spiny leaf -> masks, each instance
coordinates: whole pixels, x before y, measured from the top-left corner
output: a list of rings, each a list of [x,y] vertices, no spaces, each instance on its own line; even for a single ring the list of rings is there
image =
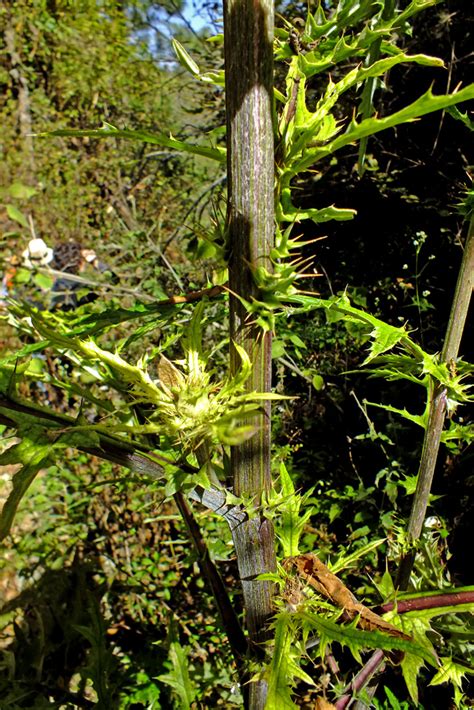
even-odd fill
[[[268,692],[265,710],[293,710],[297,707],[291,699],[291,690],[296,680],[300,679],[309,684],[314,685],[313,679],[301,669],[296,659],[297,655],[293,647],[294,641],[298,632],[293,621],[297,618],[291,613],[284,610],[278,614],[273,625],[275,630],[274,641],[274,646],[272,650],[272,660],[267,672],[268,678]]]
[[[392,24],[398,26],[420,12],[439,3],[443,0],[412,0],[412,2],[397,16]]]
[[[316,51],[311,51],[306,54],[300,56],[299,66],[303,74],[308,77],[321,73],[332,66],[354,56],[363,55],[366,51],[357,40],[353,41],[342,38],[335,42],[325,43],[326,50],[324,53]]]
[[[385,542],[385,538],[381,539],[377,539],[358,549],[353,553],[349,555],[341,557],[331,564],[327,563],[329,568],[333,574],[337,574],[343,570],[351,567],[354,562],[364,557]]]
[[[469,674],[474,674],[474,668],[457,663],[450,657],[441,657],[439,660],[441,664],[441,668],[433,678],[429,684],[430,686],[439,685],[448,682],[450,682],[459,687],[461,687],[463,679]]]
[[[297,613],[302,616],[302,620],[319,633],[323,649],[328,643],[337,642],[344,646],[348,646],[356,659],[360,661],[360,651],[369,648],[378,648],[384,650],[399,650],[416,656],[433,664],[435,663],[434,657],[430,649],[419,643],[399,637],[376,631],[369,631],[357,629],[355,624],[342,625],[319,615],[303,611]]]
[[[188,650],[180,644],[176,631],[174,623],[171,622],[169,634],[170,643],[168,656],[170,664],[170,671],[166,674],[159,675],[157,679],[171,686],[178,697],[180,710],[190,710],[191,706],[196,697],[196,690],[193,686],[190,679],[189,672]]]
[[[294,681],[289,672],[291,646],[292,638],[287,625],[284,621],[284,617],[280,617],[276,624],[274,640],[274,646],[272,650],[272,660],[269,672],[267,700],[265,706],[265,710],[294,710],[298,707],[292,702],[290,688]]]
[[[403,418],[424,428],[425,428],[426,424],[426,415],[417,415],[409,413],[406,408],[402,409],[397,408],[390,405],[365,401],[366,405],[377,407],[393,413],[397,414]]]
[[[339,95],[343,92],[368,78],[372,78],[384,75],[388,71],[395,66],[401,63],[416,63],[422,65],[431,66],[444,67],[444,62],[439,58],[423,54],[409,55],[402,52],[393,56],[380,59],[367,67],[359,67],[351,71],[341,80],[334,86],[334,91]]]
[[[427,650],[429,655],[424,658],[419,654],[415,654],[407,653],[401,663],[402,671],[410,696],[415,704],[418,705],[418,689],[417,682],[420,670],[423,665],[423,660],[427,661],[432,665],[437,666],[437,661],[433,647],[427,636],[427,632],[431,631],[429,621],[418,617],[409,618],[403,615],[403,628],[413,635],[417,643]],[[386,616],[391,618],[395,616],[397,612],[391,612]]]
[[[461,442],[468,445],[474,442],[474,427],[470,423],[464,425],[451,420],[449,422],[449,429],[442,432],[441,441],[447,445],[448,447],[453,445],[452,442]]]
[[[279,524],[276,525],[276,532],[281,542],[283,557],[291,557],[299,554],[299,540],[303,530],[313,512],[312,507],[308,507],[302,514],[301,509],[304,505],[305,501],[311,493],[310,490],[304,497],[296,493],[292,479],[286,468],[285,463],[280,463],[280,473],[281,493],[283,500],[281,507],[281,516]]]
[[[130,309],[120,308],[108,308],[99,313],[82,315],[70,323],[71,331],[71,335],[90,335],[97,334],[122,323],[144,318],[152,318],[147,323],[147,327],[153,324],[157,328],[166,323],[170,317],[174,317],[176,313],[175,307],[168,305],[160,306],[156,304],[145,304],[138,302]]]
[[[76,130],[72,129],[63,129],[37,134],[38,137],[48,137],[52,136],[65,137],[111,138],[119,138],[136,140],[146,143],[154,144],[170,148],[180,152],[185,152],[205,157],[220,162],[224,162],[226,158],[226,151],[222,148],[213,148],[199,145],[195,145],[175,139],[170,135],[169,137],[162,134],[157,134],[139,130],[117,129],[107,123],[105,128],[97,129]]]
[[[300,130],[295,132],[297,137],[288,155],[295,155],[301,152],[305,146],[310,146],[312,141],[326,142],[332,138],[340,129],[336,124],[334,117],[329,113],[343,93],[363,82],[383,75],[392,68],[401,63],[415,63],[443,67],[444,63],[440,59],[426,55],[407,55],[402,52],[393,56],[381,59],[367,67],[359,66],[350,71],[337,84],[330,81],[325,93],[318,103],[315,112],[309,111],[306,107],[304,80],[300,79],[298,89],[295,123],[295,128]],[[331,128],[324,123],[329,119],[331,123]]]
[[[471,120],[467,112],[463,113],[459,111],[458,107],[448,107],[447,111],[451,116],[457,120],[461,121],[470,131],[474,131],[474,121]]]
[[[334,206],[318,209],[301,209],[294,206],[291,200],[291,193],[290,189],[286,187],[282,189],[280,202],[277,206],[277,213],[278,221],[297,222],[301,220],[310,219],[317,223],[321,223],[333,220],[340,221],[344,221],[352,219],[356,214],[356,210],[342,208],[338,208]]]
[[[430,89],[412,103],[399,111],[382,118],[372,117],[364,120],[359,123],[352,121],[346,132],[324,146],[308,149],[306,155],[292,166],[292,172],[295,174],[307,169],[317,161],[330,155],[347,145],[353,143],[363,137],[369,136],[404,123],[413,121],[429,113],[447,108],[474,98],[474,84],[471,84],[456,92],[445,95],[434,95]]]
[[[363,365],[367,364],[376,357],[387,351],[392,349],[396,345],[404,338],[406,337],[406,332],[404,328],[398,328],[382,322],[376,326],[370,334],[370,336],[373,340],[368,357],[364,360]]]
[[[352,306],[348,295],[345,293],[339,296],[328,299],[322,299],[316,296],[299,293],[287,294],[284,299],[286,303],[293,303],[298,305],[302,308],[295,308],[294,312],[305,312],[319,308],[326,309],[329,321],[344,320],[369,326],[374,330],[385,327],[392,328],[404,337],[399,341],[403,344],[410,342],[410,349],[417,349],[417,352],[423,352],[409,338],[407,331],[404,327],[396,328],[385,323],[371,314],[359,308]]]

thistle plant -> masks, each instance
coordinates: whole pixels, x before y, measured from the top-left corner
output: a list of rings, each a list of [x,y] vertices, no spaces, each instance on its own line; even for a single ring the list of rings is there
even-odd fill
[[[358,664],[363,650],[376,649],[400,663],[412,701],[418,703],[417,677],[424,662],[439,670],[432,682],[439,682],[441,671],[428,633],[430,617],[472,609],[472,599],[431,608],[425,618],[399,613],[395,606],[407,599],[386,575],[381,590],[382,602],[394,602],[387,619],[359,602],[337,574],[380,546],[380,539],[324,565],[311,550],[302,552],[302,534],[311,514],[310,494],[299,495],[285,465],[274,482],[271,458],[271,401],[282,397],[271,392],[271,340],[281,321],[322,310],[330,323],[356,324],[365,334],[369,349],[361,365],[370,376],[415,383],[426,391],[426,411],[418,412],[376,404],[431,433],[434,414],[439,414],[437,441],[469,441],[473,431],[457,422],[441,433],[445,411],[473,400],[467,380],[473,369],[448,348],[439,356],[423,350],[407,326],[396,327],[353,305],[346,293],[326,300],[298,288],[306,266],[299,252],[305,244],[293,235],[302,219],[319,223],[352,219],[354,210],[333,206],[302,209],[295,204],[295,178],[331,158],[345,146],[359,143],[359,170],[362,166],[368,137],[439,110],[450,109],[474,97],[474,83],[442,96],[429,91],[394,113],[381,117],[370,112],[374,84],[394,67],[407,62],[441,68],[441,60],[422,54],[409,55],[396,44],[396,37],[408,31],[411,18],[435,4],[435,0],[413,0],[399,12],[391,2],[388,13],[381,3],[344,1],[326,13],[321,4],[307,15],[301,33],[289,20],[273,31],[273,6],[268,2],[225,3],[225,75],[202,71],[183,46],[174,41],[177,58],[197,80],[225,87],[227,98],[227,149],[204,144],[194,145],[166,136],[105,126],[100,129],[55,131],[49,136],[134,139],[228,163],[228,213],[221,231],[229,241],[222,253],[229,276],[227,287],[210,283],[196,296],[179,295],[154,304],[136,303],[132,308],[108,307],[99,312],[70,314],[44,313],[26,304],[10,306],[11,317],[18,328],[38,339],[2,362],[0,417],[22,440],[2,455],[0,462],[21,464],[0,520],[2,535],[8,534],[16,507],[41,467],[49,466],[66,445],[120,462],[146,477],[162,478],[165,496],[181,496],[178,506],[192,528],[184,495],[223,515],[231,530],[243,593],[246,637],[233,643],[245,705],[251,709],[279,710],[296,707],[294,693],[298,681],[318,685],[304,665],[325,669],[335,645],[347,646]],[[71,381],[54,379],[53,384],[82,397],[96,411],[99,421],[87,421],[81,411],[74,417],[27,405],[18,393],[17,382],[37,376],[29,369],[27,357],[45,349],[59,354],[107,390],[87,389]],[[230,311],[228,368],[224,375],[210,365],[214,357],[202,347],[203,324],[209,304],[228,298]],[[173,331],[166,341],[133,361],[126,350],[144,334],[157,329]],[[409,544],[417,540],[428,499],[432,472],[425,478],[410,528]],[[343,99],[358,87],[363,89],[361,114],[348,116]],[[140,324],[133,335],[114,345],[112,330],[137,320]],[[273,86],[273,60],[283,63],[286,73],[283,90]],[[326,78],[315,103],[308,100],[313,77]],[[455,678],[459,670],[443,659],[444,677]],[[211,586],[217,600],[226,590],[215,575]],[[201,557],[207,556],[197,534],[191,534]],[[345,691],[339,684],[332,693],[342,701]],[[184,309],[189,317],[185,328],[179,318]]]

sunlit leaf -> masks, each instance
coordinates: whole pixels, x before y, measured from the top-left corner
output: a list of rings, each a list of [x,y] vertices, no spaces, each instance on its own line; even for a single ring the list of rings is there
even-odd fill
[[[222,148],[215,148],[199,145],[195,145],[175,139],[170,135],[169,137],[162,134],[157,134],[139,130],[118,129],[108,125],[107,127],[100,129],[81,130],[67,129],[62,129],[39,134],[38,137],[48,137],[52,136],[65,137],[113,138],[120,139],[129,139],[158,145],[174,149],[178,152],[184,152],[202,156],[220,162],[224,162],[226,158],[226,151]]]
[[[450,657],[441,657],[439,659],[441,666],[440,670],[436,674],[430,682],[429,685],[434,686],[449,682],[461,688],[463,679],[465,679],[468,674],[474,674],[474,668],[457,663]]]
[[[171,43],[180,64],[192,74],[195,76],[199,76],[200,72],[199,68],[195,61],[194,61],[180,42],[174,38],[172,38]]]
[[[379,323],[370,334],[373,341],[370,346],[370,351],[368,356],[365,360],[363,364],[367,364],[376,357],[391,349],[407,336],[404,328],[397,328],[385,323]]]
[[[280,517],[276,521],[276,533],[282,545],[282,553],[283,557],[291,557],[299,554],[299,541],[305,527],[313,512],[312,508],[306,504],[307,499],[311,494],[312,490],[302,496],[295,491],[294,485],[291,477],[283,461],[280,465],[279,476],[279,480],[281,488],[281,496],[282,500]]]
[[[295,634],[292,622],[292,615],[288,612],[280,612],[274,624],[275,633],[274,638],[274,645],[272,651],[272,660],[267,672],[268,678],[268,692],[265,710],[293,710],[297,707],[291,699],[291,690],[296,680],[300,679],[309,684],[314,685],[313,681],[299,666],[297,662],[297,655],[292,647]]]
[[[13,198],[21,200],[27,200],[37,194],[37,190],[30,186],[25,185],[19,182],[15,182],[8,187],[8,191]]]
[[[325,383],[324,379],[321,375],[317,374],[316,374],[312,376],[311,382],[316,391],[322,391],[325,387]]]
[[[346,556],[342,556],[333,563],[328,565],[328,566],[332,573],[337,574],[344,569],[348,569],[358,560],[363,558],[378,547],[385,542],[385,538],[381,539],[377,539],[359,548],[354,552]]]
[[[8,216],[11,220],[15,221],[24,227],[28,229],[28,221],[25,215],[16,207],[14,205],[8,204],[6,208]]]
[[[308,149],[304,157],[293,166],[292,170],[296,173],[307,169],[319,160],[333,154],[345,146],[355,142],[361,138],[366,137],[407,122],[413,121],[427,114],[456,105],[474,98],[474,84],[471,84],[453,93],[446,95],[434,95],[430,89],[411,104],[400,110],[382,118],[372,117],[357,123],[354,119],[350,124],[345,133],[330,141],[327,145]]]
[[[34,282],[40,289],[45,290],[49,290],[52,288],[54,281],[52,277],[47,274],[40,273],[36,273],[33,277]]]
[[[317,614],[311,614],[303,612],[298,612],[306,623],[317,631],[320,637],[320,642],[323,648],[329,643],[337,642],[343,646],[347,646],[351,651],[356,659],[360,661],[360,653],[362,649],[377,648],[384,650],[399,650],[434,664],[435,660],[431,648],[427,648],[424,644],[415,642],[404,638],[377,631],[368,631],[357,628],[355,624],[343,625]]]

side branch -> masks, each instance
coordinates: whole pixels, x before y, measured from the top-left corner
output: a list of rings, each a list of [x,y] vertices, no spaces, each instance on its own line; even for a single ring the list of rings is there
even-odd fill
[[[156,480],[164,480],[166,467],[173,466],[189,474],[198,473],[198,469],[184,462],[175,462],[161,455],[149,451],[144,447],[121,438],[95,432],[99,439],[99,445],[77,444],[71,447],[90,455],[115,463],[128,469],[136,474]],[[40,407],[19,402],[1,393],[0,398],[0,423],[12,429],[18,428],[18,415],[31,418],[31,421],[57,431],[74,428],[75,420],[71,417]],[[249,517],[239,506],[226,504],[226,491],[215,488],[205,489],[199,485],[188,493],[188,497],[220,515],[226,520],[232,533]]]

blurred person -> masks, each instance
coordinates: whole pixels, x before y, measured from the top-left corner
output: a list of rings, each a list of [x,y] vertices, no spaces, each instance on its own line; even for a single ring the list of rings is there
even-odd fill
[[[94,250],[82,246],[79,242],[73,241],[59,243],[52,249],[47,246],[44,240],[35,238],[31,240],[22,254],[23,263],[25,267],[30,268],[48,267],[53,277],[49,309],[73,310],[86,303],[90,303],[98,298],[98,294],[94,292],[83,278],[74,278],[82,275],[89,266],[100,272],[108,271],[108,267],[99,260]]]
[[[60,242],[51,249],[42,238],[35,238],[31,239],[21,254],[21,258],[14,254],[7,262],[1,283],[0,300],[9,297],[24,297],[36,306],[50,310],[60,309],[65,311],[74,310],[83,304],[95,301],[100,296],[93,290],[93,285],[87,281],[87,270],[91,268],[101,273],[109,270],[106,264],[99,260],[95,251],[84,247],[77,241]],[[20,268],[31,270],[39,270],[51,277],[52,283],[49,288],[41,287],[36,284],[36,294],[29,292],[18,283],[16,277]],[[38,289],[47,294],[47,298],[38,303]],[[112,273],[112,283],[116,283],[117,277]]]

